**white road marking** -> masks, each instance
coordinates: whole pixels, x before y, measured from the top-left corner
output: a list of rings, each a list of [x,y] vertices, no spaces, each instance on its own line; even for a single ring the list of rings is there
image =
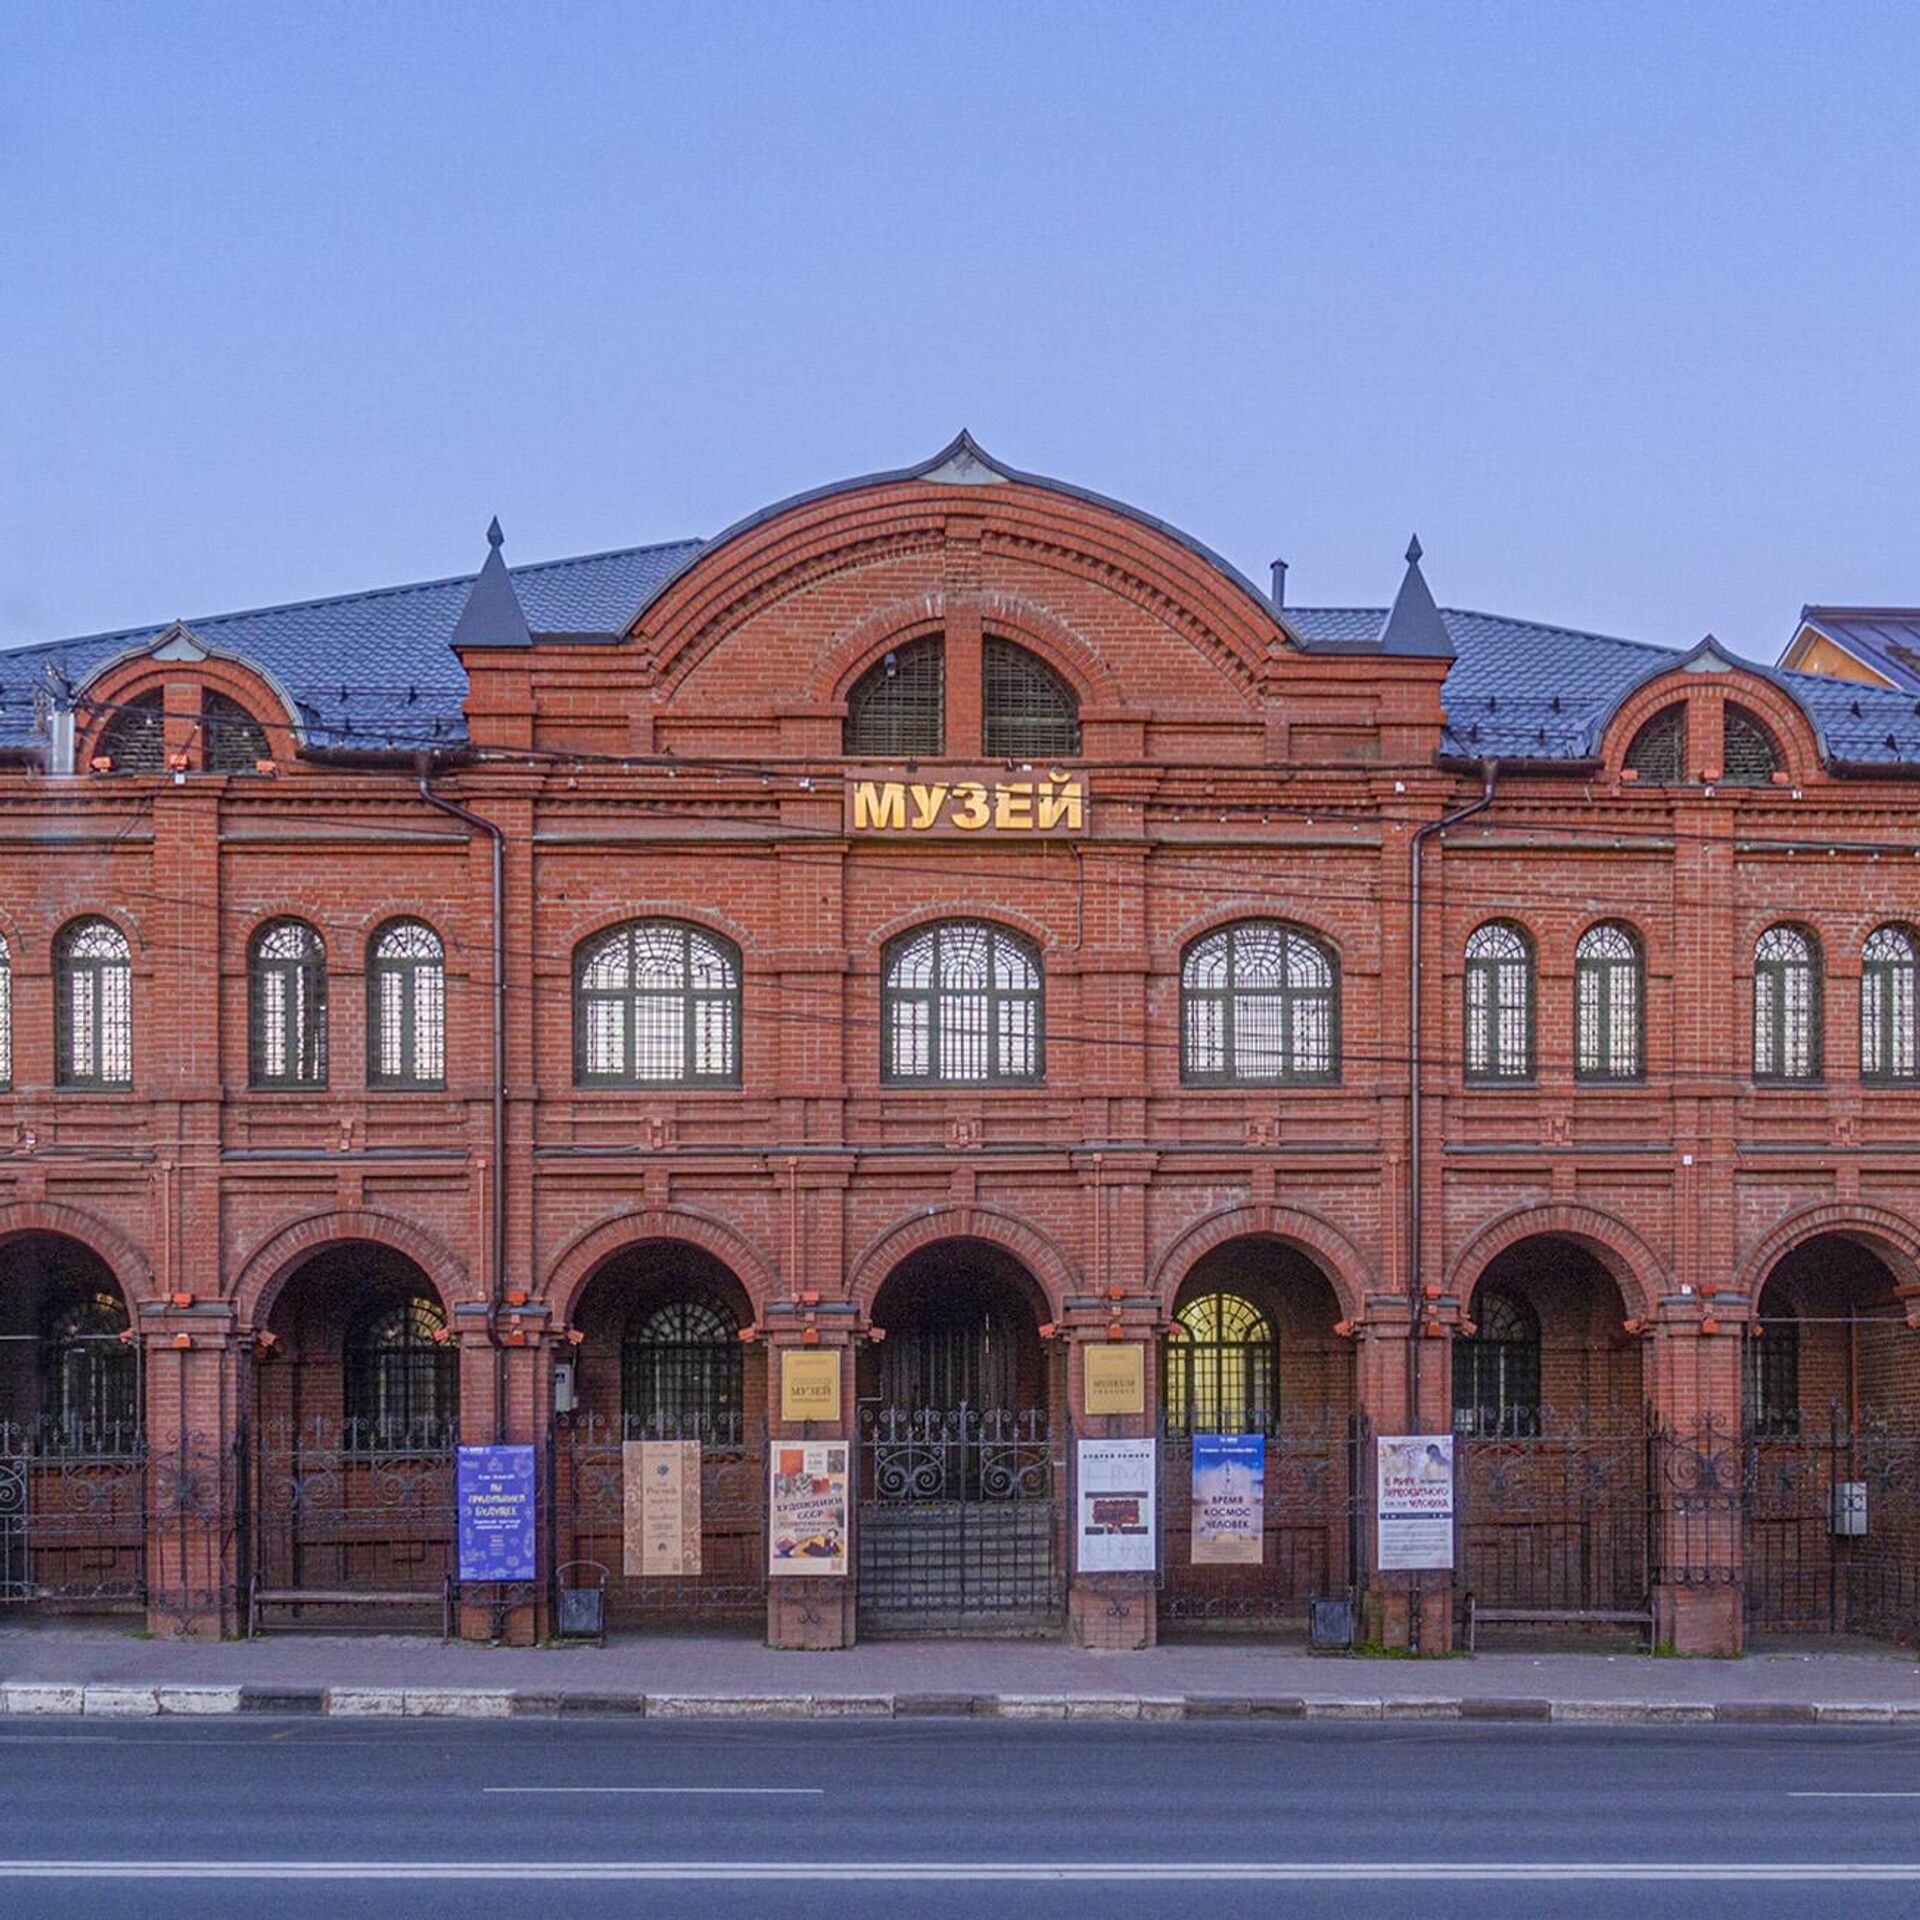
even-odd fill
[[[1920,1790],[1790,1790],[1787,1797],[1818,1800],[1841,1799],[1896,1800],[1920,1799]]]
[[[483,1793],[506,1795],[662,1795],[685,1796],[824,1796],[826,1789],[819,1787],[564,1785],[505,1785],[483,1787]]]
[[[0,1860],[0,1880],[96,1880],[297,1881],[656,1882],[1478,1882],[1920,1882],[1920,1863],[1756,1862],[988,1862],[863,1861],[833,1862],[612,1861],[604,1862],[473,1861],[159,1860]]]

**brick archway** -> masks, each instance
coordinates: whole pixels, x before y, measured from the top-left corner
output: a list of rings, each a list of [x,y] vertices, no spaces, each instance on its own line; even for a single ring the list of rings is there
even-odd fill
[[[424,1274],[449,1312],[470,1292],[467,1268],[454,1252],[435,1235],[403,1218],[369,1209],[334,1209],[310,1214],[277,1230],[243,1262],[233,1294],[236,1311],[242,1325],[263,1325],[284,1285],[310,1256],[326,1247],[357,1241],[383,1246],[411,1260]]]
[[[1150,1289],[1164,1312],[1170,1312],[1180,1286],[1201,1257],[1232,1240],[1265,1236],[1282,1240],[1307,1255],[1333,1288],[1343,1318],[1353,1322],[1362,1318],[1366,1293],[1378,1289],[1378,1280],[1367,1257],[1331,1223],[1306,1210],[1278,1204],[1243,1204],[1217,1209],[1185,1227],[1164,1250],[1154,1266]]]
[[[143,1248],[113,1224],[92,1213],[64,1203],[22,1202],[0,1207],[0,1245],[25,1235],[41,1233],[59,1236],[77,1242],[99,1257],[112,1271],[130,1311],[138,1304],[134,1290],[136,1283],[150,1294],[155,1284],[152,1264]]]
[[[1466,1304],[1483,1272],[1497,1256],[1524,1241],[1541,1237],[1569,1239],[1593,1256],[1615,1281],[1628,1317],[1651,1318],[1671,1284],[1664,1265],[1637,1231],[1611,1215],[1580,1204],[1558,1203],[1519,1207],[1480,1228],[1458,1251],[1448,1267],[1447,1291]]]
[[[1785,1256],[1812,1239],[1831,1234],[1863,1245],[1887,1266],[1907,1303],[1910,1322],[1920,1327],[1920,1227],[1890,1210],[1869,1204],[1823,1201],[1797,1209],[1780,1220],[1743,1259],[1736,1271],[1736,1286],[1751,1297],[1757,1311],[1760,1292],[1774,1269]]]
[[[947,1205],[928,1208],[882,1233],[854,1260],[849,1279],[848,1294],[863,1317],[869,1316],[876,1296],[891,1273],[912,1254],[941,1240],[972,1239],[987,1242],[1007,1252],[1027,1269],[1046,1297],[1049,1311],[1057,1320],[1067,1299],[1085,1286],[1075,1267],[1059,1245],[1031,1224],[993,1208],[976,1205]]]
[[[685,1207],[665,1206],[622,1214],[584,1231],[561,1252],[549,1272],[543,1293],[559,1324],[569,1323],[585,1287],[610,1258],[645,1240],[680,1241],[697,1247],[719,1260],[733,1275],[746,1294],[756,1321],[779,1291],[778,1265],[734,1228],[712,1216]]]

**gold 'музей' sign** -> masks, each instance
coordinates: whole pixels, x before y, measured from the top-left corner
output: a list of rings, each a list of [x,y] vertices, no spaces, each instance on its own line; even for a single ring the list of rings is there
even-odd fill
[[[852,778],[845,785],[844,818],[850,834],[914,837],[1069,837],[1085,833],[1089,809],[1084,776],[1056,770],[1015,775],[1001,769],[955,769],[937,778],[925,775],[910,779]]]

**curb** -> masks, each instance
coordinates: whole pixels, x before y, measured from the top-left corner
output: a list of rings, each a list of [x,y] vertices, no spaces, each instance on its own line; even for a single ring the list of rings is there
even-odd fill
[[[523,1689],[84,1684],[0,1682],[0,1716],[123,1718],[239,1715],[392,1719],[504,1720],[509,1718],[730,1720],[826,1720],[959,1718],[1084,1723],[1289,1720],[1389,1724],[1440,1721],[1578,1726],[1920,1726],[1920,1702],[1706,1702],[1443,1696],[1409,1697],[899,1693],[823,1694],[625,1693]]]

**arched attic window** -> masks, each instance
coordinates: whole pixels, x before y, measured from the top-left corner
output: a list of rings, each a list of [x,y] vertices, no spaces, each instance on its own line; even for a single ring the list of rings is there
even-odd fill
[[[163,771],[165,758],[163,694],[157,690],[120,705],[105,724],[95,749],[94,761],[107,763],[98,770],[119,774],[157,775]]]
[[[1640,726],[1627,750],[1624,765],[1634,771],[1641,786],[1674,786],[1686,783],[1687,703],[1678,701],[1653,715]]]
[[[1736,786],[1767,786],[1782,763],[1780,752],[1771,730],[1752,712],[1736,703],[1726,702],[1723,715],[1722,784]]]
[[[988,756],[1018,760],[1078,755],[1082,749],[1078,698],[1065,680],[1031,651],[1011,642],[988,635],[983,646],[983,747]]]
[[[938,757],[945,749],[945,657],[943,636],[934,635],[891,649],[861,676],[849,692],[842,747],[848,755],[892,759]]]
[[[272,757],[267,733],[261,722],[237,701],[214,689],[206,693],[202,710],[203,760],[207,772],[248,776],[259,771],[259,763]]]

